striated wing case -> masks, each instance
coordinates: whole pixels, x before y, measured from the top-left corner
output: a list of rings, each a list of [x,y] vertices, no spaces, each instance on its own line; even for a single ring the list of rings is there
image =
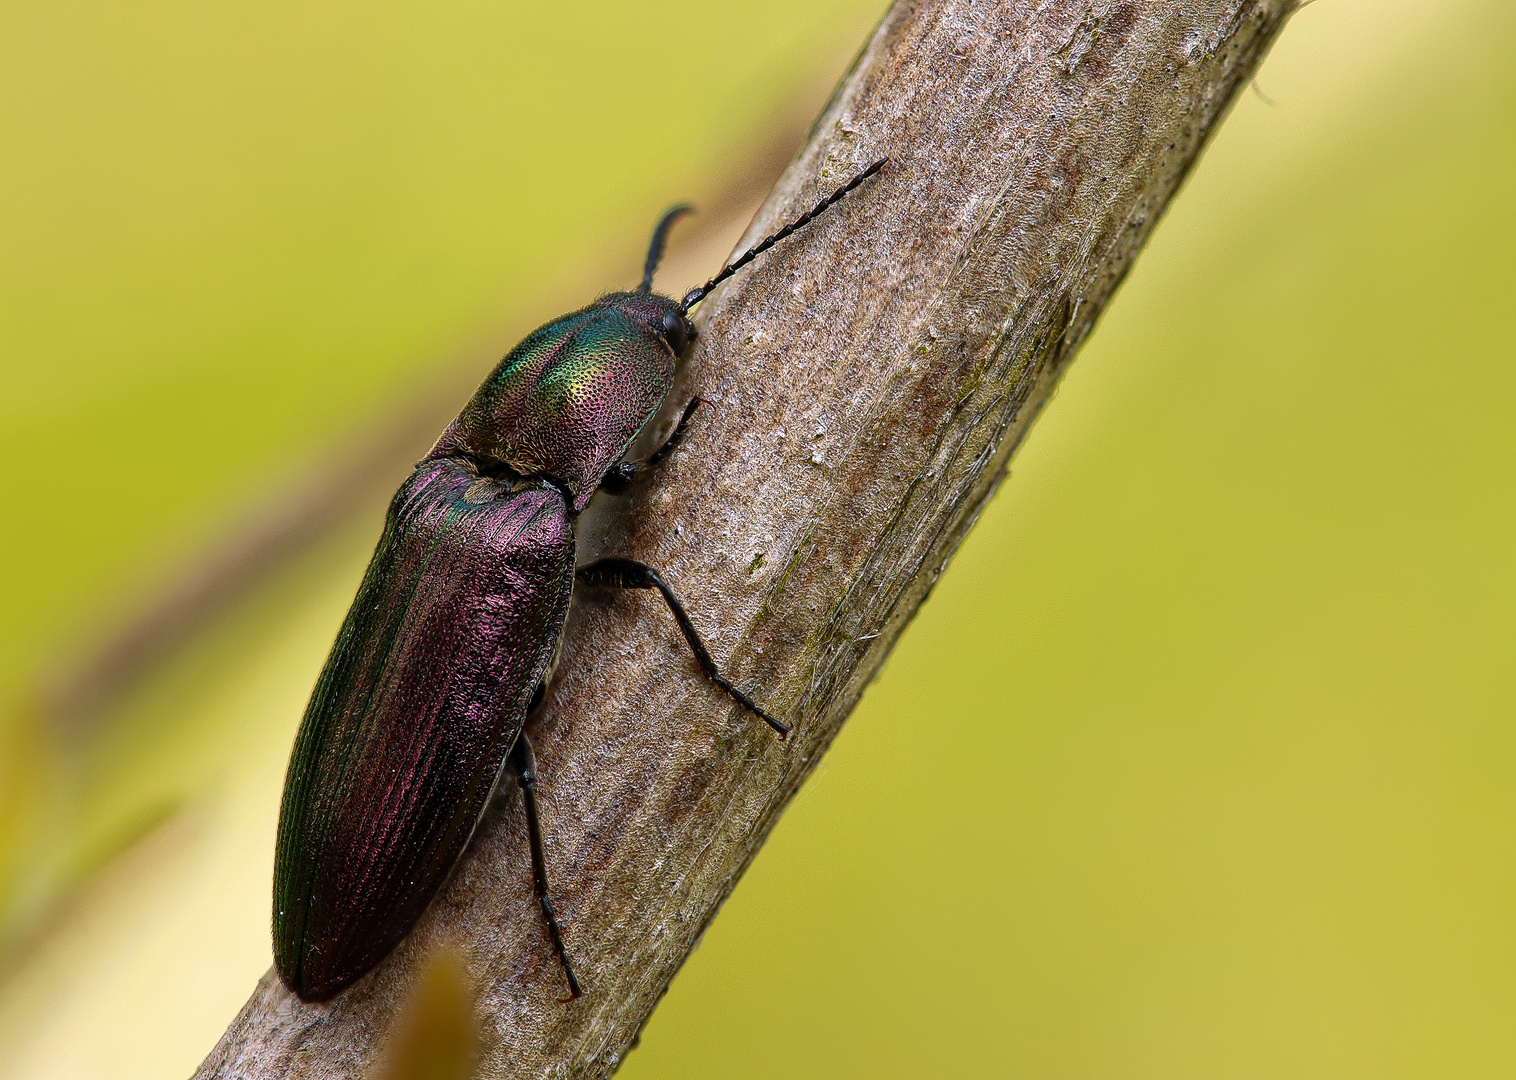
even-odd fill
[[[276,965],[286,984],[305,1000],[325,1000],[375,966],[415,923],[465,847],[523,719],[534,690],[546,676],[569,605],[574,550],[572,525],[562,495],[543,485],[512,491],[506,482],[481,477],[460,459],[426,460],[394,497],[378,547],[313,692],[297,737],[286,780],[277,840],[273,916]]]

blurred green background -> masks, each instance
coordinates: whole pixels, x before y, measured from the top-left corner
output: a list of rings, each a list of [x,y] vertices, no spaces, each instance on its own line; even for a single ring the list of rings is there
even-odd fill
[[[931,601],[660,1007],[621,1076],[1494,1077],[1516,1074],[1516,429],[1516,352],[1508,322],[1516,231],[1516,15],[1500,0],[1322,0],[1299,13],[1173,207]],[[580,295],[631,281],[648,222],[674,197],[713,190],[841,72],[883,8],[879,1],[717,6],[291,4],[212,8],[181,2],[9,6],[0,43],[0,444],[8,469],[0,632],[0,1076],[183,1076],[204,1055],[269,964],[267,906],[278,791],[297,716],[377,532],[379,510],[342,528],[204,633],[82,737],[60,743],[41,716],[36,688],[251,503],[450,361],[487,359],[556,309],[522,308],[570,282]]]

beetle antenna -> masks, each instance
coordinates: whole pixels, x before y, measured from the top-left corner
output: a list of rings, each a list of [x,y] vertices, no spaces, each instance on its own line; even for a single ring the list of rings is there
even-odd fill
[[[710,293],[712,289],[774,245],[802,228],[842,199],[885,165],[890,160],[886,157],[875,162],[854,177],[846,184],[825,198],[809,211],[776,233],[767,238],[729,264],[719,273],[703,285],[691,290],[681,301],[681,310],[686,311]]]
[[[674,221],[694,209],[690,205],[680,204],[668,210],[655,228],[650,244],[645,263],[644,272],[641,282],[635,291],[644,294],[650,293],[654,275],[663,255],[668,233]]]

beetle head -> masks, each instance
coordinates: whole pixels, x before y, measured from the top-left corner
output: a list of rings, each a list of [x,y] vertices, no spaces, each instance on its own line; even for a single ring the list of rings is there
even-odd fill
[[[678,301],[654,293],[638,291],[631,293],[613,293],[601,298],[599,304],[615,309],[653,339],[665,345],[674,357],[682,358],[697,336],[697,330]]]

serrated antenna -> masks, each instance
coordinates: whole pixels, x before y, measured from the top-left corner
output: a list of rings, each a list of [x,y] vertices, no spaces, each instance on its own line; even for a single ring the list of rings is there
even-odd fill
[[[710,280],[686,294],[681,302],[681,310],[686,311],[710,293],[712,289],[780,241],[802,228],[828,209],[840,201],[867,179],[882,169],[889,159],[886,157],[876,161],[820,202],[808,212],[741,255]]]
[[[667,211],[655,228],[645,262],[644,273],[641,282],[635,291],[644,294],[650,293],[654,276],[665,249],[668,233],[673,223],[680,217],[692,211],[693,207],[686,204],[680,204]]]

